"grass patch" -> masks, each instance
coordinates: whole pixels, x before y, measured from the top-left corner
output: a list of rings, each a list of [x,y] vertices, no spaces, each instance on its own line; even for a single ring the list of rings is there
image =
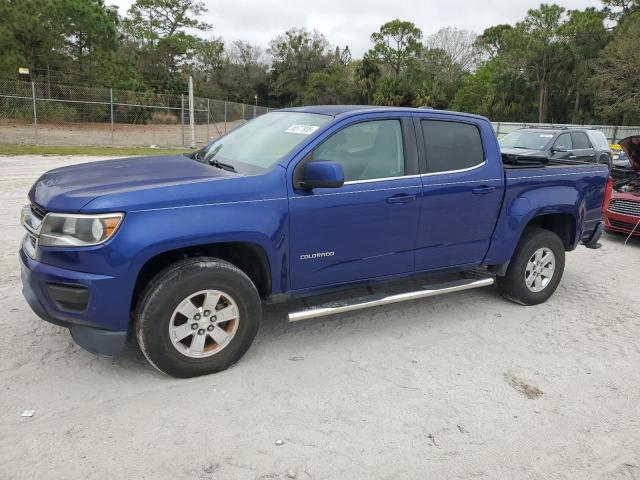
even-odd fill
[[[92,146],[55,146],[33,145],[22,145],[0,144],[0,155],[6,156],[25,155],[66,155],[109,156],[120,157],[150,155],[178,154],[190,151],[189,149],[153,148],[145,147],[114,147]]]

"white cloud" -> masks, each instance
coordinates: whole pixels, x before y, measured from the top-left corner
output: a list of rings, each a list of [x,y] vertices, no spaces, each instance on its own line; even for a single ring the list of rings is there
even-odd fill
[[[451,26],[467,29],[480,33],[489,26],[504,23],[512,24],[524,18],[528,9],[538,7],[542,0],[448,0],[444,1],[426,0],[419,1],[387,0],[323,0],[314,2],[273,0],[239,0],[221,1],[205,0],[208,11],[201,20],[213,25],[213,31],[201,34],[206,37],[219,36],[229,42],[239,39],[267,48],[270,40],[291,27],[304,27],[318,30],[327,36],[330,42],[341,46],[349,45],[355,57],[360,56],[370,48],[369,35],[378,29],[380,25],[395,18],[412,21],[428,36],[444,26]],[[590,6],[602,7],[600,0],[559,0],[558,3],[568,9],[580,9]],[[106,0],[111,4],[117,5],[122,16],[134,1],[131,0]]]

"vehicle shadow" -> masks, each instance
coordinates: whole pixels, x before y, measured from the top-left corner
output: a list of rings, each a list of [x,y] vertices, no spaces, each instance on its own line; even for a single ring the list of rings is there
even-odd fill
[[[366,287],[354,288],[340,292],[321,295],[308,299],[298,299],[286,303],[264,306],[261,326],[253,344],[245,355],[232,370],[239,368],[259,368],[267,354],[273,362],[273,351],[279,352],[286,359],[294,361],[312,350],[330,355],[326,347],[345,335],[352,336],[355,342],[365,342],[367,337],[371,335],[395,338],[399,331],[408,331],[414,328],[431,328],[450,319],[450,314],[458,312],[454,317],[461,321],[470,319],[469,313],[478,302],[503,302],[495,287],[490,287],[391,304],[292,323],[288,322],[287,313],[321,303],[363,296],[373,293],[394,293],[422,287],[427,283],[425,277],[386,284],[378,288]],[[143,376],[153,375],[159,379],[175,380],[155,370],[145,359],[134,337],[130,335],[123,355],[102,367],[128,370],[126,375]]]
[[[615,233],[605,232],[606,238],[607,240],[620,245],[624,245],[637,248],[640,248],[640,236],[633,236],[629,237],[629,234],[623,233]],[[637,230],[637,233],[640,233],[640,225]]]

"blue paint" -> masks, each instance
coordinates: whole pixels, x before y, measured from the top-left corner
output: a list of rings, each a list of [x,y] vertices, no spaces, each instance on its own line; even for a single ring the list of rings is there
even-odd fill
[[[156,255],[185,247],[224,242],[251,242],[263,250],[270,264],[271,294],[307,295],[350,283],[402,277],[422,272],[504,264],[509,261],[526,224],[539,215],[562,212],[573,217],[574,247],[590,238],[602,218],[600,210],[607,176],[607,166],[592,165],[504,170],[493,128],[487,119],[478,116],[431,110],[347,107],[310,107],[290,110],[332,115],[332,120],[314,132],[270,170],[258,175],[244,175],[209,166],[181,155],[114,160],[60,168],[44,174],[29,192],[29,200],[48,211],[76,213],[125,212],[123,223],[112,238],[99,246],[75,248],[38,247],[34,259],[21,252],[23,278],[48,318],[66,324],[78,324],[115,331],[126,331],[130,322],[134,285],[143,266]],[[406,176],[346,184],[338,188],[318,188],[311,191],[295,188],[292,180],[297,166],[323,141],[336,132],[358,121],[399,118],[403,123],[405,157],[416,161],[406,166]],[[424,175],[425,163],[418,123],[420,119],[437,119],[470,123],[479,129],[484,146],[485,164],[468,171]],[[62,311],[47,296],[43,286],[49,282],[88,287],[91,301],[85,312]],[[333,179],[339,172],[315,172]]]

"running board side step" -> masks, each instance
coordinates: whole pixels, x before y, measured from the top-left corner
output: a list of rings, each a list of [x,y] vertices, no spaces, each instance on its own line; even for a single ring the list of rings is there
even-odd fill
[[[430,285],[419,290],[390,295],[379,294],[360,297],[342,301],[331,302],[316,306],[307,309],[289,313],[288,318],[288,322],[294,322],[368,308],[378,306],[440,295],[483,287],[494,285],[495,281],[493,277],[486,277],[488,278],[458,280],[445,283]]]

